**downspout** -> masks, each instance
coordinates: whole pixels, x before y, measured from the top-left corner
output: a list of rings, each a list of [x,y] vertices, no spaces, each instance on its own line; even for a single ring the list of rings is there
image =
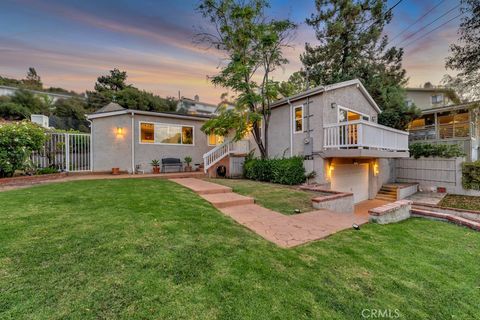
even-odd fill
[[[89,122],[90,126],[90,131],[91,129],[90,136],[90,156],[89,154],[90,160],[90,171],[94,172],[93,159],[93,148],[94,136],[93,123],[91,120],[87,119],[85,119]]]
[[[290,122],[289,126],[290,130],[290,157],[293,157],[293,117],[293,106],[291,103],[289,98],[287,98],[287,103],[289,104],[290,108],[289,122]]]
[[[134,129],[134,113],[132,110],[131,115],[131,167],[132,173],[134,176],[135,172],[135,148]]]

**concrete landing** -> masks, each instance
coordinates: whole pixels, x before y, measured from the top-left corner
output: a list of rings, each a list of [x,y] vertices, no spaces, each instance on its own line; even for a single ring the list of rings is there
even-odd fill
[[[190,189],[198,194],[203,195],[208,194],[229,193],[233,192],[231,188],[206,181],[198,179],[192,178],[181,178],[179,179],[170,179],[170,180]]]
[[[248,197],[231,192],[223,193],[209,194],[200,194],[200,196],[209,202],[217,208],[224,208],[234,206],[246,205],[250,204],[254,204],[254,198]]]

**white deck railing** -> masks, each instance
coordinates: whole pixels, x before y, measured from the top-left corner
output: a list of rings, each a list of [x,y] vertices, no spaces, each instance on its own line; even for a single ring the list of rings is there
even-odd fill
[[[395,129],[372,122],[359,120],[354,122],[332,124],[324,126],[324,148],[329,149],[352,148],[362,148],[377,149],[395,151],[408,151],[408,132]]]
[[[234,153],[241,154],[245,154],[249,152],[249,140],[241,140],[236,142],[229,140],[219,145],[212,149],[208,152],[203,155],[204,163],[204,170],[206,173],[208,169],[216,163],[230,154]]]

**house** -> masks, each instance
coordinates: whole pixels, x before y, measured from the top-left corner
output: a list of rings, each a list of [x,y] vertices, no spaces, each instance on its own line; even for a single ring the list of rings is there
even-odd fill
[[[294,156],[298,155],[306,158],[305,165],[307,172],[315,170],[317,183],[325,185],[336,191],[353,192],[355,203],[375,197],[383,184],[394,180],[392,159],[408,157],[408,133],[378,124],[378,116],[381,110],[358,79],[325,86],[319,86],[276,102],[272,106],[272,110],[268,134],[269,138],[268,151],[270,157]]]
[[[193,115],[204,115],[209,116],[213,115],[217,113],[220,107],[233,108],[233,105],[227,102],[222,102],[217,105],[203,102],[200,102],[200,99],[198,95],[195,95],[194,99],[185,98],[183,97],[178,101],[176,111],[180,113],[188,114]]]
[[[476,108],[479,102],[455,103],[459,100],[451,91],[444,88],[406,88],[408,103],[413,103],[423,111],[421,117],[411,122],[408,129],[410,142],[425,142],[439,144],[457,144],[463,149],[469,160],[474,161],[478,160],[478,153],[480,134],[478,108]]]
[[[55,93],[43,91],[27,89],[16,87],[0,85],[0,96],[12,96],[14,95],[16,91],[23,89],[23,90],[28,91],[38,96],[44,96],[48,97],[51,101],[53,103],[60,99],[68,99],[74,97],[76,97],[82,99],[86,99],[82,96],[76,96],[68,94]]]
[[[316,182],[334,190],[354,193],[354,202],[374,198],[383,184],[394,180],[392,161],[396,158],[408,157],[408,133],[377,124],[380,109],[358,79],[327,86],[320,86],[273,103],[269,128],[267,133],[269,137],[268,152],[270,157],[282,157],[299,156],[304,157],[307,172],[316,171]],[[206,172],[213,175],[220,166],[225,166],[230,174],[241,166],[244,155],[256,146],[249,136],[235,143],[230,139],[206,135],[199,129],[210,116],[159,112],[153,112],[125,109],[114,103],[112,103],[87,117],[92,123],[92,145],[93,157],[92,166],[94,171],[109,171],[113,167],[118,167],[122,170],[132,172],[139,166],[150,170],[150,160],[171,157],[182,159],[186,156],[192,156],[194,164],[203,164]]]
[[[204,122],[211,117],[203,115],[191,115],[163,112],[154,112],[126,109],[113,102],[87,117],[91,124],[92,150],[92,171],[110,171],[114,166],[123,171],[134,172],[138,169],[150,171],[150,164],[152,160],[166,158],[177,158],[182,161],[187,156],[192,157],[194,166],[203,164],[203,155],[223,141],[219,137],[206,135],[200,129]]]

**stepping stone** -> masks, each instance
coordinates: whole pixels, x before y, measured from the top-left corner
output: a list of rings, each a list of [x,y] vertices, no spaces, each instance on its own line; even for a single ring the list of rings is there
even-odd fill
[[[170,179],[170,180],[190,189],[200,195],[207,194],[228,193],[232,193],[232,188],[220,185],[206,181],[198,179],[192,178],[181,178],[179,179]]]
[[[243,196],[235,193],[230,192],[228,193],[202,194],[199,195],[217,208],[223,208],[235,206],[246,205],[254,203],[254,199],[250,197]]]

